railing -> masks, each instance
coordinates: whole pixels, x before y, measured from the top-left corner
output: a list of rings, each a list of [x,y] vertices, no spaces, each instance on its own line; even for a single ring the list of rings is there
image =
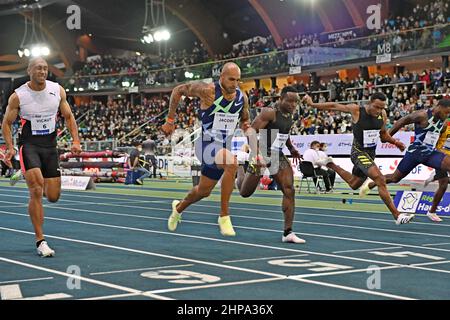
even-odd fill
[[[168,109],[167,109],[162,112],[161,113],[145,122],[138,127],[134,129],[130,132],[119,139],[118,138],[118,143],[122,142],[123,141],[127,138],[133,135],[135,136],[139,134],[140,134],[140,130],[148,124],[153,122],[158,121],[158,119],[164,115],[168,112]]]
[[[423,84],[425,91],[427,88],[427,83],[424,81],[419,81],[415,82],[408,82],[391,84],[379,85],[375,85],[371,87],[373,89],[389,87],[404,86],[414,85],[419,83]],[[364,90],[369,89],[365,86],[361,86],[359,87],[347,88],[346,91]]]
[[[58,140],[67,141],[68,135],[70,134],[65,134],[63,137],[63,135],[67,130],[68,132],[68,128],[66,125],[65,127],[58,135]],[[82,124],[81,119],[85,118],[91,111],[92,110],[89,110],[87,111],[75,120],[78,126],[78,127]]]
[[[443,24],[429,27],[366,37],[357,38],[340,42],[336,41],[322,44],[317,47],[300,48],[281,51],[275,50],[271,52],[242,58],[231,59],[173,68],[165,68],[156,70],[144,69],[139,72],[121,74],[91,75],[60,79],[71,92],[80,88],[84,91],[127,90],[122,86],[122,82],[134,83],[140,89],[155,89],[173,86],[186,81],[218,77],[220,66],[227,61],[233,61],[241,66],[242,78],[250,78],[271,75],[288,74],[290,65],[300,65],[304,67],[342,63],[346,61],[372,58],[380,53],[388,51],[393,54],[413,55],[418,50],[442,49],[450,47],[450,39],[446,39],[450,33],[449,24]],[[401,39],[401,43],[397,43],[398,37]],[[189,76],[193,73],[193,78]]]

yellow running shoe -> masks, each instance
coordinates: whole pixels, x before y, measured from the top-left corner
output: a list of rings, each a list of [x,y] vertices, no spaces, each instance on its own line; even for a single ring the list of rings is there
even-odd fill
[[[236,234],[232,225],[230,216],[223,216],[225,217],[220,217],[218,218],[218,222],[220,229],[221,234],[224,236],[235,236]]]
[[[180,201],[176,200],[175,199],[172,203],[172,212],[168,220],[168,229],[171,231],[175,231],[177,227],[178,223],[182,222],[181,221],[181,216],[183,216],[179,213],[178,212],[176,208]]]

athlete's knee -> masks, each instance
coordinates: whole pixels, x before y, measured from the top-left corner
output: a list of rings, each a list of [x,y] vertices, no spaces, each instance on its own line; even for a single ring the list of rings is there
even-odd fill
[[[48,201],[52,203],[56,203],[59,199],[60,198],[60,194],[50,194],[52,195],[47,195],[46,197]]]
[[[355,182],[351,182],[349,185],[352,190],[357,190],[359,187],[357,183]]]
[[[252,196],[251,195],[254,193],[247,190],[240,190],[240,196],[244,198],[248,198]]]
[[[37,185],[30,186],[29,189],[29,193],[31,198],[42,198],[43,194],[43,186],[36,184]]]
[[[450,179],[448,178],[444,178],[439,180],[439,190],[446,190],[448,187],[448,183],[449,185]]]
[[[198,195],[203,198],[206,198],[210,196],[211,192],[211,190],[205,189],[203,189],[197,188]]]
[[[385,176],[381,175],[377,177],[374,179],[374,183],[375,182],[377,186],[382,186],[386,185],[386,180]]]
[[[295,190],[293,186],[291,185],[287,185],[289,186],[284,186],[282,190],[283,194],[287,197],[292,198],[295,196]]]

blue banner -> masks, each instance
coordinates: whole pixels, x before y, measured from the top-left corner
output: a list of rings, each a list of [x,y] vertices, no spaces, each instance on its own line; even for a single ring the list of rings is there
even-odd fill
[[[403,191],[398,191],[394,199],[394,203],[397,208],[400,212],[408,213],[425,214],[431,209],[433,199],[434,195],[434,192]],[[437,209],[436,214],[444,216],[450,216],[450,193],[445,193]]]

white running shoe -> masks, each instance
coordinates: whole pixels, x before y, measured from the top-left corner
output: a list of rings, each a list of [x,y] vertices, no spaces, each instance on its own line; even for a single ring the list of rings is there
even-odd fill
[[[359,197],[363,198],[367,196],[370,193],[371,189],[369,188],[369,184],[374,181],[373,180],[369,178],[367,178],[363,185],[361,187],[359,193]]]
[[[180,223],[182,214],[178,213],[177,209],[176,208],[180,201],[176,200],[175,199],[172,203],[172,212],[168,220],[168,229],[171,231],[175,231],[177,227],[178,223]]]
[[[427,216],[431,221],[436,222],[440,222],[444,221],[435,213],[431,213],[429,212],[428,211]]]
[[[306,243],[306,241],[296,236],[294,232],[292,232],[285,236],[283,234],[282,238],[282,242],[285,243],[289,243],[302,244]]]
[[[37,254],[42,257],[52,257],[55,255],[55,251],[51,249],[48,245],[46,241],[42,241],[37,249]]]
[[[406,224],[411,222],[413,219],[415,215],[410,215],[403,213],[401,213],[398,217],[396,221],[396,225]]]
[[[426,188],[430,183],[434,181],[435,174],[434,173],[428,177],[425,181],[424,184],[424,188]]]

